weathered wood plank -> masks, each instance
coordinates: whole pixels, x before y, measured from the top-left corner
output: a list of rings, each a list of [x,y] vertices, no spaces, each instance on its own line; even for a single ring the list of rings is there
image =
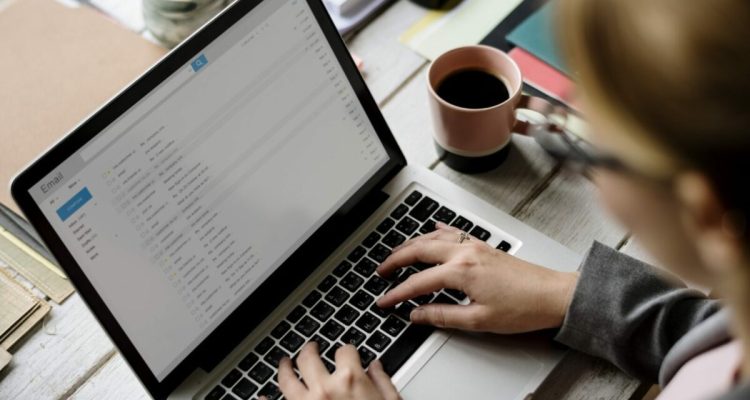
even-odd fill
[[[426,67],[423,67],[382,108],[383,113],[400,147],[407,158],[408,162],[425,166],[429,166],[437,160],[438,156],[433,144],[433,126],[429,115],[428,102],[428,94],[425,79]]]
[[[550,182],[548,186],[536,197],[522,207],[516,215],[519,219],[530,225],[579,253],[584,253],[595,240],[614,247],[627,236],[625,230],[610,218],[599,204],[596,195],[596,189],[593,183],[584,177],[563,169]]]
[[[70,397],[71,400],[97,400],[101,399],[116,400],[131,400],[150,399],[149,395],[119,353],[115,354]]]
[[[510,154],[504,163],[493,171],[474,175],[467,175],[453,170],[442,162],[435,166],[434,171],[463,187],[503,211],[510,213],[527,199],[532,197],[555,172],[555,162],[529,137],[514,135]]]
[[[403,45],[398,40],[399,35],[415,22],[424,16],[427,11],[409,1],[397,1],[348,41],[348,48],[364,61],[364,75],[369,88],[377,102],[382,104],[416,71],[425,63],[424,59]]]
[[[38,326],[29,337],[23,340],[14,351],[11,365],[4,370],[0,385],[0,399],[55,399],[71,393],[79,382],[83,381],[97,369],[103,361],[113,353],[113,345],[84,304],[78,294],[74,294],[61,305],[53,307],[49,315],[44,321],[44,326]]]

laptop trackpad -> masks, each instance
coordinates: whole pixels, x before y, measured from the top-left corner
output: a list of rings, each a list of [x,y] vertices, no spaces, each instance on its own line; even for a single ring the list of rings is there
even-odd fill
[[[534,388],[526,388],[540,371],[543,365],[540,361],[497,336],[489,335],[472,335],[461,333],[454,333],[452,337],[445,343],[406,386],[401,392],[404,399],[509,399],[522,399]]]

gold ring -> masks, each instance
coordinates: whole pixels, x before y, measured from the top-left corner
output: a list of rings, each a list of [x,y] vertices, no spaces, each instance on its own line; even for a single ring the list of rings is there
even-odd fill
[[[464,232],[460,232],[459,234],[458,243],[460,244],[464,242],[465,241],[470,240],[470,236],[468,233]]]

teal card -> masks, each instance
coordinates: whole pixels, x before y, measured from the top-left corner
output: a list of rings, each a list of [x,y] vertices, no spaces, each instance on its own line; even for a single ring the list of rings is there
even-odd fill
[[[514,29],[506,38],[510,42],[517,46],[522,48],[556,69],[570,76],[569,72],[562,60],[557,42],[556,35],[553,28],[554,20],[554,2],[549,2],[538,10]]]

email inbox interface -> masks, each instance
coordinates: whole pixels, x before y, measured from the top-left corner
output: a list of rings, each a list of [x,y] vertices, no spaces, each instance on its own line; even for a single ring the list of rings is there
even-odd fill
[[[94,140],[91,148],[77,155],[81,168],[53,173],[31,194],[40,201],[43,211],[159,380],[163,378],[388,159],[384,150],[305,1],[293,0],[276,4],[260,22],[251,20],[252,12],[231,29],[244,30],[241,37],[212,58],[211,45]]]

